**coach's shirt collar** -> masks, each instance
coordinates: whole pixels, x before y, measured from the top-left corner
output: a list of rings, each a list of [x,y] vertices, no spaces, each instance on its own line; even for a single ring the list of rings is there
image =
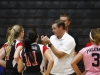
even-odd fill
[[[66,32],[65,32],[61,39],[58,40],[62,40],[65,39],[68,33]],[[58,38],[57,37],[57,39],[58,39]]]

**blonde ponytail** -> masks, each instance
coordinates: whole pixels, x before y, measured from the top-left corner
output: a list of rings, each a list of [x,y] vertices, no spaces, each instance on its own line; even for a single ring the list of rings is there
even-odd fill
[[[12,44],[14,40],[14,29],[11,29],[10,35],[9,35],[7,40],[8,42],[7,46],[8,45],[6,48],[6,56],[9,56]]]
[[[9,56],[10,52],[14,39],[17,39],[22,31],[23,31],[23,27],[20,25],[15,25],[11,28],[10,33],[7,40],[8,43],[6,49],[6,56]]]

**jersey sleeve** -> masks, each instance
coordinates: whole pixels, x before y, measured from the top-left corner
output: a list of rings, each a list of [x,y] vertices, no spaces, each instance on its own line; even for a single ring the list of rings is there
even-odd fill
[[[5,50],[7,44],[6,43],[1,47],[5,49],[3,50]]]
[[[23,44],[24,43],[20,42],[18,44],[17,42],[16,48],[19,46],[23,46]]]
[[[85,50],[85,48],[82,48],[79,52],[83,54],[84,54]]]
[[[47,49],[48,49],[46,45],[43,45],[43,55]]]
[[[2,47],[6,47],[6,43],[5,45],[4,43]]]
[[[23,46],[23,43],[22,42],[18,42],[16,45],[16,49],[18,46]],[[20,59],[22,59],[22,55],[20,54],[22,54],[22,50],[21,49],[19,56]]]

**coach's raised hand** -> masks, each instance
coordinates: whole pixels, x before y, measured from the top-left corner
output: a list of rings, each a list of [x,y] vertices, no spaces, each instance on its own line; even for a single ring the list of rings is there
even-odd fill
[[[41,38],[42,44],[47,45],[49,42],[50,44],[50,40],[47,36],[43,36],[42,34]]]

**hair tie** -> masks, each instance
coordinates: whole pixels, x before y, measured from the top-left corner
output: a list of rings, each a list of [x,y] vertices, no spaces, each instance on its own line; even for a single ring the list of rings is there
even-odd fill
[[[91,31],[89,35],[91,40],[94,41],[92,37],[91,33]]]
[[[14,28],[13,30],[16,32]]]

